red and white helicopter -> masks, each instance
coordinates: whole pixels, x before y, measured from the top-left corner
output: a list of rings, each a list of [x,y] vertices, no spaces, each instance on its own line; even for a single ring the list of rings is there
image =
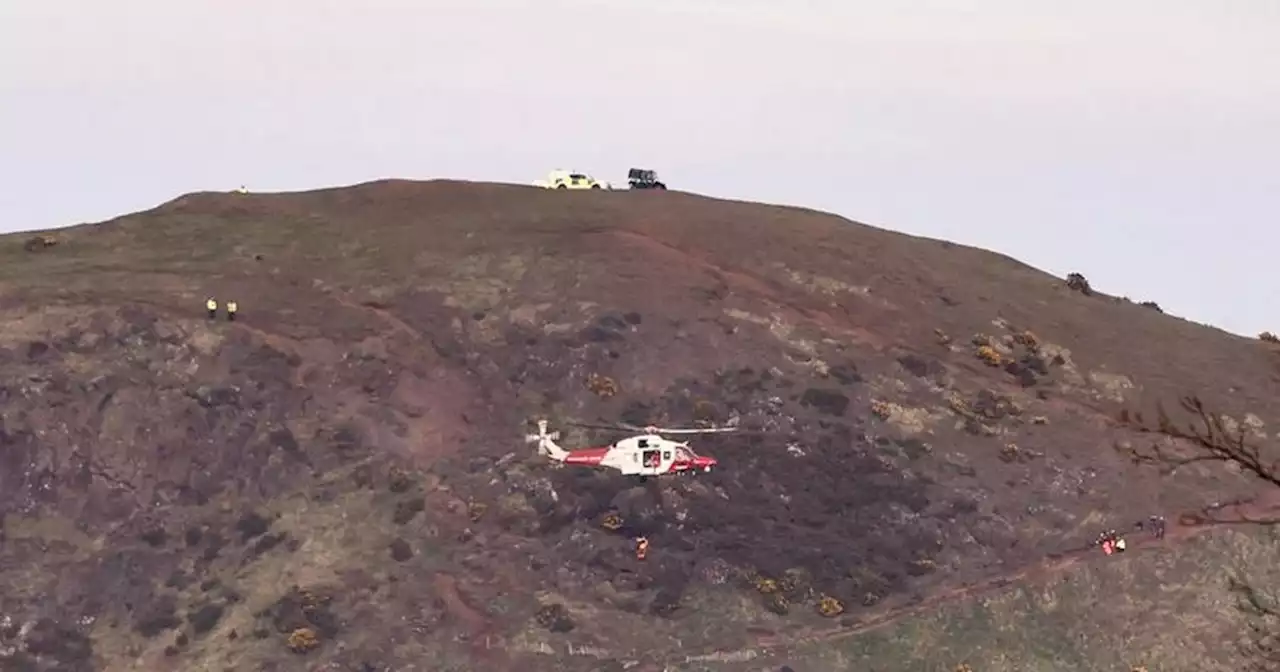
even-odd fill
[[[737,427],[668,429],[651,426],[642,428],[630,425],[593,425],[570,423],[580,427],[639,432],[639,434],[621,439],[608,446],[566,450],[554,442],[561,437],[559,432],[547,432],[548,421],[540,419],[537,423],[538,433],[526,435],[527,442],[537,444],[538,451],[543,455],[559,462],[572,465],[612,468],[625,475],[638,476],[643,480],[648,477],[675,474],[692,474],[709,472],[719,463],[714,457],[698,454],[686,443],[666,439],[658,434],[685,434],[737,432]]]

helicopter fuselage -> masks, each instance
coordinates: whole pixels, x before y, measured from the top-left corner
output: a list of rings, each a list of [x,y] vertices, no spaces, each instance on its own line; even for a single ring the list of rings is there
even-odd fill
[[[718,463],[714,457],[699,455],[685,443],[672,441],[652,433],[625,438],[607,447],[570,450],[563,461],[567,464],[613,468],[625,475],[652,476],[674,473],[697,472],[709,472]]]

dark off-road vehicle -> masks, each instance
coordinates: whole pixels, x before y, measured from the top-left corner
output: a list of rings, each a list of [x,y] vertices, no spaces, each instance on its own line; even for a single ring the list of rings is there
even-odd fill
[[[628,175],[628,182],[631,189],[659,189],[664,190],[667,188],[665,184],[659,180],[655,171],[651,170],[635,168],[630,168]]]

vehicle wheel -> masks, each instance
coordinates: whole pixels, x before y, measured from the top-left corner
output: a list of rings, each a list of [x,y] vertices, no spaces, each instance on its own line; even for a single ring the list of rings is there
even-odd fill
[[[559,189],[567,189],[567,185],[563,184],[559,184],[556,188]]]
[[[591,189],[601,189],[601,186],[598,184],[592,185]]]
[[[665,184],[661,183],[657,183],[653,186],[657,189],[663,190],[667,190]]]

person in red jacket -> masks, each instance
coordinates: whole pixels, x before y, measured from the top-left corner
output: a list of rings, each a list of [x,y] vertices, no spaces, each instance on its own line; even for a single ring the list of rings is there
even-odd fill
[[[1100,546],[1105,555],[1110,555],[1117,552],[1124,552],[1126,547],[1126,541],[1114,530],[1107,530],[1100,534],[1098,539],[1095,543]]]

